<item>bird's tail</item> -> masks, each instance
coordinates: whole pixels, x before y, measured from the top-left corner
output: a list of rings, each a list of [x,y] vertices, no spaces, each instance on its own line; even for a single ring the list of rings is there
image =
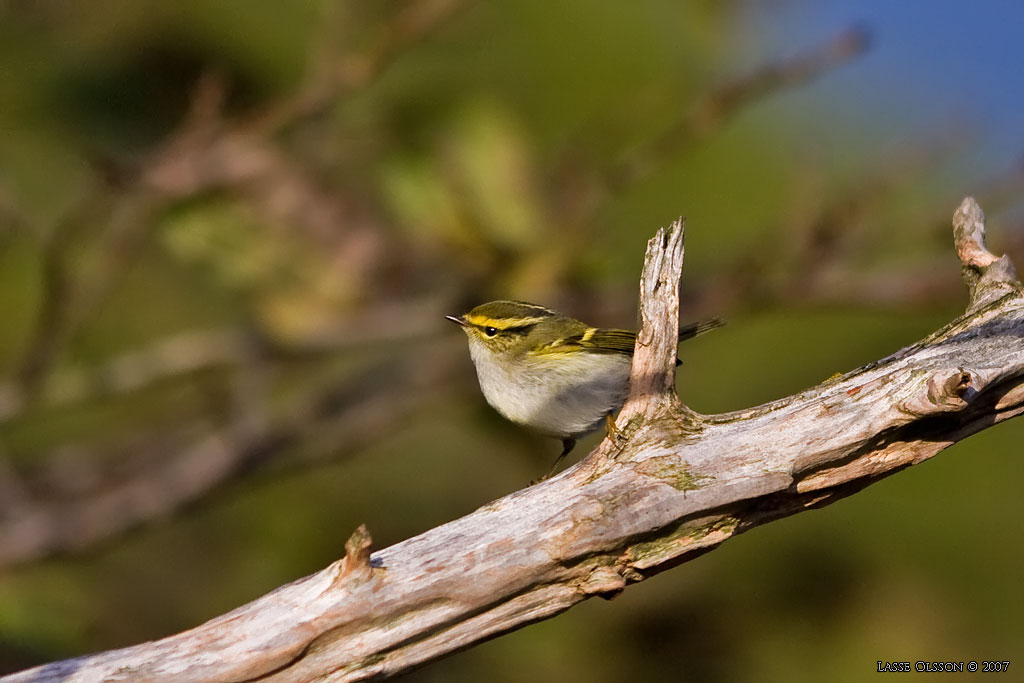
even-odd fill
[[[708,320],[685,325],[680,328],[678,334],[678,340],[681,342],[701,335],[712,330],[719,328],[725,325],[724,321],[718,318],[713,318]]]

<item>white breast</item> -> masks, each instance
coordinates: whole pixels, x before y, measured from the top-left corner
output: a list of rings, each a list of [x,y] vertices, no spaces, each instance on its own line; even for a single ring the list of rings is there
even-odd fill
[[[511,368],[489,360],[489,352],[483,344],[470,342],[470,349],[482,391],[488,403],[509,420],[543,434],[560,438],[577,437],[598,428],[607,414],[620,408],[628,391],[628,380],[631,362],[629,357],[619,354],[592,354],[576,356],[534,356],[529,366],[517,363]]]

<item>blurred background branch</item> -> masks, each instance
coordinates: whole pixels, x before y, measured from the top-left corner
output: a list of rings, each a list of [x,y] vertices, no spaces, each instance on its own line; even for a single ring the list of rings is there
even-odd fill
[[[385,274],[396,268],[395,253],[402,257],[401,268],[428,271],[436,267],[409,245],[385,241],[390,217],[347,197],[359,192],[335,184],[328,192],[314,177],[319,171],[285,155],[286,144],[275,136],[310,123],[344,96],[370,84],[402,51],[451,20],[461,2],[424,0],[403,5],[382,25],[380,41],[363,52],[340,55],[325,42],[335,39],[334,31],[325,29],[300,89],[227,120],[223,111],[229,86],[223,74],[207,70],[199,76],[181,125],[132,168],[116,159],[104,163],[94,189],[49,235],[44,247],[44,291],[35,326],[10,385],[0,387],[0,419],[31,419],[27,413],[138,391],[156,383],[191,382],[197,373],[237,364],[225,378],[248,373],[245,350],[250,344],[275,346],[288,358],[313,346],[325,358],[341,327],[367,327],[357,319],[389,305]],[[306,313],[323,319],[280,320],[258,317],[248,332],[175,333],[143,350],[127,352],[92,369],[53,370],[60,355],[119,282],[161,215],[210,193],[226,193],[243,210],[291,229],[287,237],[327,253],[329,263],[311,265],[326,270],[327,283],[303,282],[294,297],[325,295],[329,309]],[[0,564],[41,558],[52,552],[79,551],[155,516],[163,516],[214,491],[236,475],[252,470],[245,464],[258,452],[265,459],[282,444],[313,437],[313,430],[298,424],[240,438],[231,424],[214,434],[205,434],[178,457],[143,455],[154,467],[138,469],[130,482],[103,483],[103,467],[84,477],[102,492],[84,501],[36,501],[24,511],[5,515],[0,528],[8,542]],[[691,115],[639,154],[654,169],[686,140],[704,134],[741,108],[841,64],[864,49],[868,41],[860,29],[852,29],[803,55],[769,65],[704,97]],[[372,323],[392,335],[431,337],[442,311],[456,309],[468,296],[474,272],[448,271],[448,281],[435,279],[434,306],[420,300]],[[807,273],[794,270],[785,288],[805,292]],[[542,207],[544,224],[557,225],[566,219],[553,207]],[[290,300],[267,314],[304,316]],[[97,261],[77,272],[75,262],[84,248]],[[277,296],[276,283],[265,283],[269,290],[247,292],[256,298]],[[824,253],[807,260],[800,254],[795,262],[821,264]],[[396,424],[407,412],[397,409],[388,424]],[[245,255],[209,254],[216,261]],[[181,482],[194,469],[200,470],[195,481]],[[808,231],[805,241],[819,240],[820,232]],[[709,305],[692,301],[694,310],[707,310]],[[564,269],[571,263],[560,261],[547,266]],[[407,329],[409,320],[418,320],[419,328]],[[273,275],[254,272],[255,279]],[[845,227],[831,222],[836,233]],[[565,279],[553,272],[546,278]],[[242,284],[262,288],[262,282]]]
[[[749,74],[715,87],[708,93],[698,96],[686,115],[663,132],[633,152],[628,161],[613,169],[610,178],[610,185],[617,188],[640,179],[656,171],[658,167],[687,146],[715,133],[734,116],[765,98],[785,89],[799,86],[828,73],[865,53],[870,43],[869,31],[862,27],[850,27],[832,37],[822,44],[790,58],[764,64]]]

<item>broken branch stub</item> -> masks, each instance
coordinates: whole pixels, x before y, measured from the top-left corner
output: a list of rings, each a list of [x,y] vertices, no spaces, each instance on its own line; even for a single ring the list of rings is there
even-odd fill
[[[630,380],[630,393],[616,423],[627,426],[637,418],[652,419],[663,415],[678,419],[687,426],[696,421],[696,415],[680,403],[675,393],[675,369],[678,346],[679,308],[679,286],[684,260],[685,219],[681,217],[665,228],[661,228],[647,243],[639,296],[640,324],[635,347]]]
[[[989,251],[985,244],[985,215],[973,197],[966,197],[955,212],[953,218],[954,239],[956,250],[962,264],[962,274],[970,295],[969,313],[974,312],[1007,295],[1021,296],[1021,287],[1013,265],[1006,254],[998,258]]]

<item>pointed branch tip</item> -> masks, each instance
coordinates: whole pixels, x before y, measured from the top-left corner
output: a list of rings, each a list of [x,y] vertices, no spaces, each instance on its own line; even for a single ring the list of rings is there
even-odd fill
[[[973,197],[968,196],[962,202],[955,212],[953,218],[954,239],[957,253],[964,266],[978,268],[986,268],[999,258],[987,249],[985,242],[985,217],[983,211]]]
[[[953,215],[954,240],[957,253],[963,265],[963,276],[970,292],[969,312],[975,311],[1004,296],[1011,294],[1021,295],[1021,287],[1014,268],[1008,256],[998,257],[990,252],[985,244],[985,217],[983,211],[973,197],[968,196],[962,202]]]

